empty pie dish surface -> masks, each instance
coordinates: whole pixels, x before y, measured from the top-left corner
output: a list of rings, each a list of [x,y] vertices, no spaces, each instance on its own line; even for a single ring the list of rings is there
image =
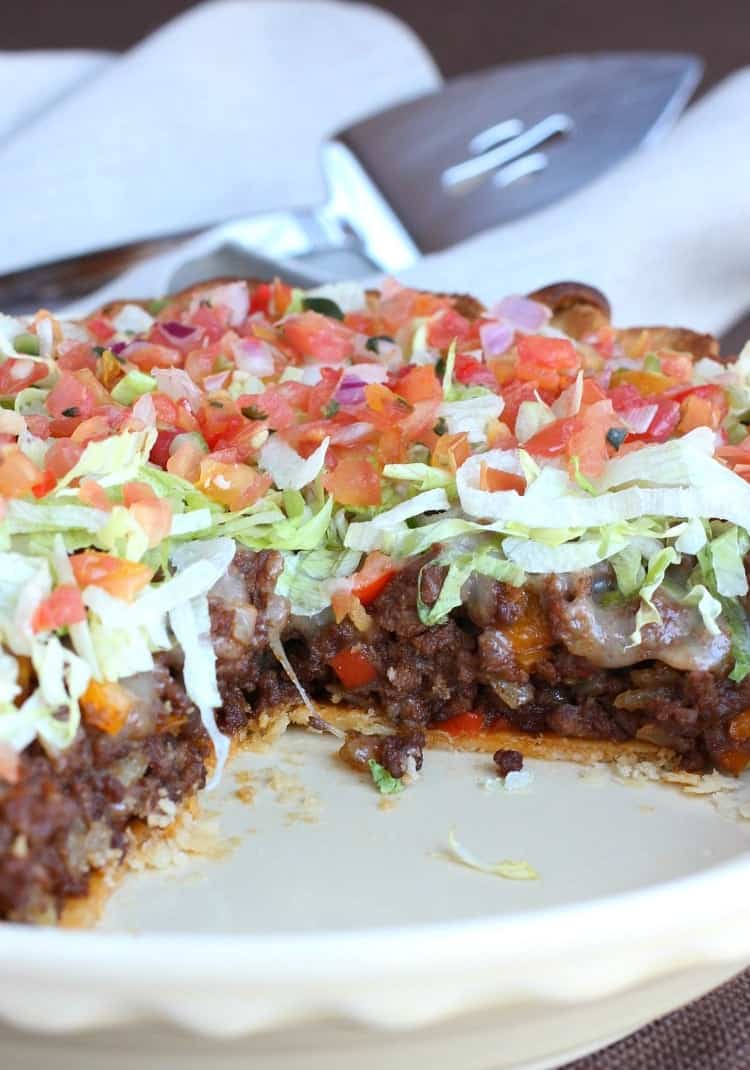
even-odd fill
[[[150,1057],[161,1066],[237,1066],[252,1056],[254,1068],[368,1066],[412,1064],[415,1058],[465,1068],[550,1066],[614,1038],[717,984],[750,961],[750,912],[747,907],[749,823],[741,819],[744,786],[699,797],[624,770],[527,761],[532,777],[522,791],[508,791],[494,775],[489,756],[432,752],[419,781],[395,797],[383,797],[335,759],[335,740],[293,731],[269,752],[238,755],[215,793],[204,795],[201,814],[136,871],[126,874],[93,931],[35,929],[6,924],[0,944],[0,1052],[4,1068],[55,1058],[59,1066],[95,1067],[104,1057],[118,1069]],[[483,862],[525,861],[538,879],[509,880],[462,865],[450,847],[450,835]]]

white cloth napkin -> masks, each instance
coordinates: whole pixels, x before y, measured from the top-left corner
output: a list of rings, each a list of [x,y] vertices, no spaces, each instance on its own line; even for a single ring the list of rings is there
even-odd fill
[[[218,221],[253,210],[310,203],[324,197],[318,150],[324,137],[340,127],[403,98],[434,88],[441,81],[433,61],[420,41],[400,21],[368,5],[303,0],[224,1],[202,5],[172,21],[0,147],[0,272],[92,248]]]
[[[40,51],[0,52],[0,146],[7,137],[27,124],[84,80],[92,81],[108,62],[109,53],[79,50]]]
[[[225,1],[200,7],[175,21],[0,146],[0,271],[42,259],[255,210],[308,203],[323,195],[316,150],[325,134],[371,111],[435,86],[440,79],[425,49],[400,22],[364,5],[274,0],[245,3]],[[738,72],[692,107],[665,141],[634,156],[585,189],[535,215],[498,228],[424,260],[403,275],[404,280],[440,289],[471,291],[486,299],[570,277],[592,282],[611,296],[617,322],[672,322],[720,332],[750,305],[750,156],[746,144],[750,97],[750,72]],[[94,299],[160,292],[180,258],[172,255],[131,272]]]

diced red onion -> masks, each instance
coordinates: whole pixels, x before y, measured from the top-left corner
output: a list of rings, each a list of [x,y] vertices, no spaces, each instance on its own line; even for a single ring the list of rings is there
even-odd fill
[[[147,393],[138,398],[132,409],[132,415],[142,422],[145,428],[156,427],[156,410],[151,395]]]
[[[224,370],[204,377],[203,384],[206,391],[210,393],[221,389],[225,384],[230,374],[228,370]]]
[[[198,343],[203,332],[202,328],[183,324],[178,321],[168,321],[169,322],[158,324],[159,330],[170,344],[185,350],[195,347]]]
[[[252,337],[248,338],[240,338],[232,342],[231,347],[236,367],[242,371],[263,378],[273,375],[275,368],[273,353],[269,344],[260,339]]]
[[[240,281],[218,285],[200,296],[207,299],[215,306],[225,307],[229,313],[229,326],[239,326],[246,320],[249,309],[249,292],[246,282]]]
[[[381,383],[386,381],[388,373],[386,368],[382,364],[373,362],[364,362],[353,365],[351,370],[353,375],[360,380],[366,383]]]
[[[201,391],[186,372],[181,369],[167,368],[169,369],[155,368],[150,372],[157,382],[160,391],[176,401],[185,399],[195,412],[200,407],[202,399]]]
[[[342,405],[361,404],[365,398],[364,390],[366,385],[364,381],[358,378],[350,376],[345,376],[339,386],[334,396],[334,400]]]
[[[514,334],[513,326],[509,323],[495,320],[487,320],[481,324],[479,332],[482,349],[486,357],[498,356],[506,352],[513,342]]]
[[[118,355],[122,354],[123,350],[127,347],[128,343],[122,341],[111,345],[108,347],[114,355]]]
[[[551,317],[551,313],[547,306],[527,298],[517,295],[512,295],[504,298],[492,306],[490,310],[491,314],[510,323],[518,330],[528,333],[536,332],[545,325]]]
[[[372,424],[363,421],[359,421],[354,423],[337,427],[331,433],[331,444],[336,445],[353,445],[374,436],[375,430]]]
[[[641,434],[647,432],[658,410],[658,406],[654,404],[635,406],[627,410],[618,414],[634,434]]]

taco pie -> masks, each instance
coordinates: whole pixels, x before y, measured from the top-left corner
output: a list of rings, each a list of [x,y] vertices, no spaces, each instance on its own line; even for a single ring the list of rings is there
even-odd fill
[[[750,349],[726,361],[712,336],[671,327],[615,328],[605,296],[587,285],[562,283],[485,307],[473,297],[420,292],[388,279],[377,292],[349,284],[302,293],[279,281],[218,280],[161,300],[114,303],[75,323],[42,311],[30,318],[0,317],[0,919],[55,923],[137,844],[158,833],[221,775],[231,750],[295,724],[340,736],[341,757],[388,792],[415,778],[430,745],[488,751],[500,776],[519,769],[525,755],[589,762],[622,758],[651,759],[670,769],[740,774],[750,761],[750,644],[747,564],[750,547]]]

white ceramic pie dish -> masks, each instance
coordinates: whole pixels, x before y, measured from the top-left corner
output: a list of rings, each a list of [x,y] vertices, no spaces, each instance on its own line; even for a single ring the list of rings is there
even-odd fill
[[[204,808],[221,814],[223,858],[195,857],[172,869],[130,874],[113,897],[98,930],[83,932],[2,927],[0,941],[0,1063],[4,1070],[50,1064],[79,1068],[140,1066],[233,1068],[249,1061],[260,1070],[414,1065],[414,1059],[463,1069],[549,1066],[620,1035],[717,984],[750,960],[750,908],[747,901],[750,824],[723,817],[708,798],[695,798],[661,785],[630,786],[564,763],[533,763],[534,784],[523,794],[487,790],[488,757],[429,753],[423,778],[386,810],[371,787],[334,760],[331,741],[295,732],[268,754],[240,756]],[[511,882],[467,869],[445,855],[449,829],[485,859],[525,858],[539,870],[539,881]]]

